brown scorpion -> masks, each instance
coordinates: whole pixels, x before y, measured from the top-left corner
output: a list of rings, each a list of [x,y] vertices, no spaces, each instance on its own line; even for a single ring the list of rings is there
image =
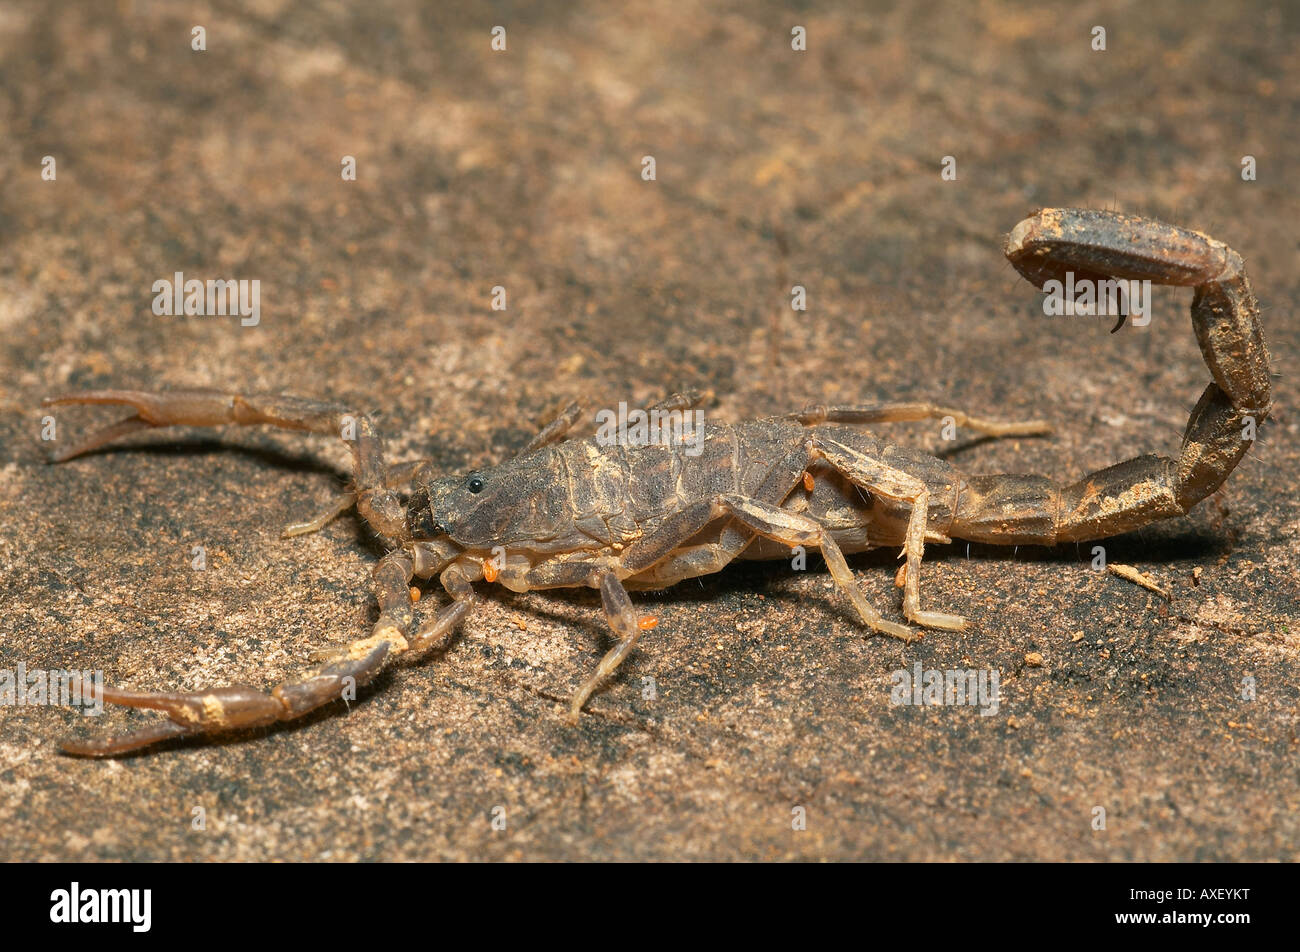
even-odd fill
[[[570,720],[627,656],[654,618],[638,616],[627,589],[656,589],[719,570],[736,558],[788,558],[793,546],[817,547],[866,628],[903,639],[916,638],[909,627],[883,618],[858,587],[843,555],[881,546],[902,546],[902,615],[916,626],[959,631],[964,618],[921,608],[920,569],[925,543],[961,539],[988,543],[1046,545],[1107,537],[1182,514],[1216,490],[1243,457],[1271,408],[1269,360],[1241,255],[1204,234],[1133,216],[1096,210],[1047,209],[1017,224],[1004,250],[1016,270],[1039,288],[1072,272],[1075,281],[1125,279],[1194,287],[1191,322],[1212,378],[1192,412],[1176,459],[1147,454],[1110,466],[1062,488],[1039,475],[965,475],[943,460],[875,438],[861,424],[952,417],[956,424],[993,437],[1046,432],[1043,423],[1000,424],[929,404],[811,407],[788,416],[735,424],[711,423],[694,454],[673,440],[641,446],[592,438],[565,440],[582,414],[575,403],[507,463],[461,476],[438,476],[428,461],[389,466],[373,420],[343,407],[285,395],[236,395],[210,391],[86,391],[47,399],[44,405],[125,404],[136,413],[55,456],[64,461],[139,430],[175,425],[261,424],[345,437],[354,459],[354,488],[318,518],[286,529],[286,535],[314,531],[352,505],[390,548],[372,572],[380,614],[370,634],[337,651],[309,674],[265,692],[243,684],[182,693],[139,693],[106,687],[105,701],[161,711],[169,718],[120,736],[65,742],[65,752],[91,756],[118,755],[165,739],[222,732],[296,719],[374,678],[391,658],[443,644],[479,601],[474,582],[498,583],[515,592],[578,586],[597,588],[616,643],[572,697]],[[411,581],[436,575],[452,600],[416,627]],[[698,393],[671,396],[651,409],[686,411],[701,401]]]

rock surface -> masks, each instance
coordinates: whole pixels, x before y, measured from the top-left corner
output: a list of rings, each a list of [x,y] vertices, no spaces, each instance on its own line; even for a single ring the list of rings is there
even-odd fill
[[[930,547],[922,589],[929,607],[968,614],[972,628],[910,645],[864,636],[821,565],[752,564],[636,600],[661,620],[575,729],[560,720],[561,704],[610,644],[594,592],[493,596],[444,655],[398,666],[358,700],[290,726],[103,763],[60,755],[60,736],[138,723],[143,715],[112,709],[96,721],[58,707],[0,707],[0,859],[571,859],[1300,859],[1297,672],[1300,539],[1293,357],[1299,342],[1297,12],[1282,5],[1115,6],[1101,12],[871,4],[623,3],[301,5],[285,0],[177,8],[173,4],[28,1],[0,10],[0,559],[2,667],[101,669],[110,682],[148,691],[242,682],[269,686],[305,667],[312,650],[360,635],[375,618],[367,572],[381,550],[352,514],[306,539],[280,540],[281,525],[311,515],[343,484],[346,452],[322,438],[255,430],[160,432],[61,466],[46,465],[39,398],[75,388],[208,386],[332,397],[381,414],[394,460],[427,455],[451,472],[508,455],[566,401],[642,404],[683,386],[712,388],[720,417],[758,416],[814,403],[938,398],[975,414],[1051,420],[1053,438],[948,445],[930,423],[881,429],[975,471],[1038,471],[1062,480],[1142,452],[1175,453],[1187,413],[1209,377],[1187,322],[1188,291],[1159,290],[1152,324],[1109,334],[1109,320],[1051,318],[1000,256],[1000,237],[1036,206],[1117,207],[1209,231],[1247,257],[1277,372],[1276,415],[1224,490],[1186,517],[1106,542],[1107,558],[1144,570],[1172,600],[1092,568],[1092,548]],[[260,318],[154,316],[152,285],[175,274],[260,280]],[[1000,710],[892,705],[891,674],[914,666],[998,670]],[[870,599],[896,619],[895,552],[851,560]],[[56,415],[60,440],[115,417],[88,409]],[[791,286],[807,288],[808,311],[790,310]],[[1242,156],[1257,157],[1258,181],[1241,181]],[[791,51],[792,26],[806,26],[808,51]],[[1090,48],[1094,23],[1107,26],[1107,51]],[[507,26],[507,51],[489,49],[496,24]],[[940,179],[943,156],[956,158],[957,180]],[[495,286],[506,288],[508,310],[490,309]]]

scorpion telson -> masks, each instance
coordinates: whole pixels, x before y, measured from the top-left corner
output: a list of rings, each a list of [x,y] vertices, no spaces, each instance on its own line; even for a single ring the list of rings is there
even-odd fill
[[[1075,279],[1134,279],[1194,288],[1192,325],[1212,378],[1190,416],[1178,456],[1139,455],[1061,487],[1036,475],[965,475],[941,459],[879,440],[861,425],[949,417],[958,425],[993,437],[1047,433],[1044,422],[998,423],[930,404],[812,407],[784,417],[734,424],[713,422],[693,454],[672,443],[628,446],[569,436],[582,414],[574,403],[509,462],[462,477],[439,477],[427,461],[390,466],[371,418],[336,405],[276,394],[242,396],[211,391],[87,391],[48,399],[44,405],[124,404],[135,413],[57,455],[64,461],[139,430],[174,425],[265,424],[323,434],[350,434],[356,487],[314,520],[288,527],[286,536],[315,530],[352,505],[390,548],[372,572],[380,615],[368,637],[354,641],[307,675],[266,692],[244,685],[180,693],[138,693],[106,687],[106,702],[161,710],[167,717],[124,735],[65,742],[64,751],[89,757],[121,754],[168,738],[210,734],[292,720],[371,680],[392,657],[442,644],[479,601],[474,583],[485,580],[518,592],[583,585],[597,588],[616,643],[571,699],[572,720],[655,621],[637,616],[627,590],[660,588],[721,569],[735,558],[788,558],[792,546],[819,547],[834,580],[867,629],[904,639],[918,637],[909,626],[884,619],[858,587],[843,555],[881,546],[902,546],[902,615],[916,627],[963,629],[965,618],[921,608],[919,572],[925,543],[959,539],[1002,544],[1051,544],[1110,536],[1184,513],[1219,487],[1245,454],[1271,407],[1269,359],[1240,255],[1202,233],[1112,212],[1057,208],[1036,213],[1013,229],[1004,252],[1019,272],[1038,287],[1073,271]],[[417,624],[411,581],[437,576],[451,600]],[[648,410],[686,410],[703,401],[698,392],[675,395]]]

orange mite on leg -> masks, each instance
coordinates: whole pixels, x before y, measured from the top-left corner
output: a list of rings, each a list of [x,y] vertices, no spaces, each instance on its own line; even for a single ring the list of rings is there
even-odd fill
[[[483,575],[485,580],[489,583],[494,583],[500,575],[494,562],[490,560],[485,560],[482,564]]]
[[[420,589],[412,585],[409,589],[410,598],[413,603],[419,601],[421,597],[421,593]]]
[[[813,476],[809,472],[805,471],[802,476],[804,488],[809,492],[813,492],[815,484]]]

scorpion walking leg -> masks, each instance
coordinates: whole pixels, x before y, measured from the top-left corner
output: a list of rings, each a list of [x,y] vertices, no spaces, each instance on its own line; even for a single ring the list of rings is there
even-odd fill
[[[141,391],[101,390],[66,394],[44,400],[43,406],[79,404],[117,404],[132,407],[136,414],[96,433],[54,456],[56,462],[68,460],[137,430],[176,425],[213,426],[227,424],[251,425],[262,424],[343,437],[353,454],[357,503],[362,515],[380,535],[394,540],[405,536],[405,520],[399,498],[384,485],[388,474],[383,458],[382,441],[371,418],[338,405],[279,394],[236,395],[210,390],[183,390],[154,393]]]
[[[659,401],[646,407],[646,412],[670,412],[676,410],[681,411],[693,409],[710,400],[714,396],[713,391],[693,389],[671,394]]]
[[[691,538],[712,522],[725,516],[732,516],[746,529],[790,546],[811,545],[820,548],[834,580],[851,601],[864,624],[876,631],[911,641],[915,637],[908,628],[885,620],[870,604],[854,578],[840,549],[831,534],[813,519],[759,499],[725,493],[689,506],[668,518],[650,535],[626,549],[620,561],[620,575],[625,577],[643,572],[673,554],[683,542]]]
[[[571,403],[561,412],[559,416],[540,431],[515,457],[523,456],[564,439],[578,423],[582,415],[581,403],[576,401]],[[672,394],[647,408],[646,412],[666,412],[690,409],[712,397],[712,391],[693,390]]]
[[[911,621],[927,627],[950,630],[960,630],[966,627],[966,620],[960,616],[921,610],[919,600],[919,577],[929,513],[929,492],[924,482],[908,474],[819,435],[812,435],[807,444],[810,456],[824,459],[853,483],[871,492],[910,504],[910,512],[904,547],[906,558],[904,589],[904,614]]]
[[[573,557],[561,556],[530,566],[521,572],[504,570],[499,580],[511,590],[521,592],[542,588],[588,585],[600,589],[605,618],[618,641],[603,657],[594,673],[586,679],[572,697],[567,719],[571,723],[576,723],[584,704],[606,679],[611,676],[632,650],[642,633],[640,621],[629,596],[619,577],[622,570],[617,559],[594,555],[580,555]]]
[[[453,563],[443,570],[439,578],[443,587],[452,598],[452,603],[441,608],[434,617],[420,626],[411,642],[411,649],[416,652],[422,652],[436,646],[442,646],[457,627],[477,604],[478,598],[471,584],[472,579],[459,563]],[[481,576],[481,567],[476,574]]]
[[[628,593],[613,570],[605,569],[598,572],[595,579],[601,593],[603,609],[608,623],[618,638],[616,645],[605,654],[592,676],[588,678],[572,697],[568,717],[569,723],[576,723],[582,707],[593,693],[617,668],[631,651],[641,634],[638,618]]]
[[[377,563],[373,576],[381,614],[369,637],[354,642],[302,679],[281,684],[268,694],[246,684],[205,689],[193,692],[140,693],[105,687],[103,699],[111,703],[160,710],[171,719],[122,735],[63,742],[63,751],[80,756],[116,756],[169,738],[214,734],[293,720],[366,684],[380,671],[388,659],[409,650],[407,638],[413,619],[409,590],[412,568],[411,558],[396,550]]]
[[[1045,544],[1107,537],[1185,512],[1218,488],[1251,447],[1255,431],[1271,411],[1270,363],[1258,319],[1258,307],[1239,255],[1226,245],[1200,233],[1133,216],[1075,209],[1044,210],[1017,225],[1008,239],[1006,254],[1020,273],[1040,288],[1047,280],[1063,280],[1068,273],[1091,280],[1141,280],[1196,288],[1190,313],[1198,343],[1213,378],[1190,415],[1178,459],[1152,455],[1136,457],[1093,473],[1061,490],[1043,477],[1011,474],[963,478],[957,513],[949,534],[974,541]]]
[[[589,583],[600,588],[607,619],[619,641],[572,699],[569,719],[575,718],[586,700],[628,655],[640,636],[640,626],[621,579],[652,578],[654,568],[679,557],[688,557],[715,571],[741,552],[756,532],[791,546],[805,544],[820,547],[836,583],[847,594],[864,624],[874,630],[910,641],[915,637],[907,627],[887,621],[873,608],[857,584],[835,539],[815,520],[781,508],[779,503],[801,479],[810,456],[806,449],[800,446],[773,468],[756,492],[762,499],[725,494],[693,504],[667,518],[649,534],[624,551],[618,559],[604,558],[550,561],[534,566],[521,576],[503,571],[502,582],[515,591]],[[713,522],[731,517],[740,525],[724,527],[718,543],[683,550],[681,545]]]
[[[735,556],[756,532],[788,545],[811,545],[820,547],[835,581],[845,591],[864,624],[874,630],[907,640],[915,638],[909,628],[884,620],[865,598],[833,537],[815,520],[762,501],[733,494],[724,494],[692,505],[667,518],[653,532],[625,550],[619,558],[601,557],[573,560],[555,559],[534,566],[522,576],[504,573],[500,580],[515,592],[536,588],[588,584],[600,588],[605,616],[618,641],[572,698],[568,718],[575,721],[585,703],[604,681],[613,674],[635,646],[642,632],[634,607],[621,580],[632,579],[680,553],[680,545],[713,522],[732,517],[747,531],[723,533],[725,541],[700,554],[722,565]],[[797,455],[798,465],[787,467],[785,494],[800,479],[806,455],[801,450]]]
[[[926,627],[954,630],[965,628],[964,617],[921,610],[919,602],[920,567],[928,526],[929,492],[924,483],[911,475],[814,433],[807,442],[776,465],[750,501],[785,513],[779,506],[813,460],[824,459],[852,482],[869,491],[911,504],[905,546],[904,614],[909,620]],[[624,554],[623,564],[639,572],[655,566],[673,572],[673,566],[662,566],[662,561],[683,555],[716,571],[742,551],[748,538],[733,531],[723,533],[719,542],[684,553],[675,547],[693,536],[712,520],[717,500],[695,504],[668,520],[654,536],[639,541]],[[834,579],[852,600],[866,624],[874,630],[908,639],[914,637],[908,628],[884,621],[865,599],[832,536],[826,532],[820,545]],[[764,535],[769,534],[751,525],[752,529]],[[768,536],[784,543],[784,539]]]
[[[600,589],[606,619],[617,639],[615,646],[606,653],[595,671],[573,695],[567,719],[573,724],[577,721],[582,707],[604,680],[610,676],[631,651],[642,632],[637,614],[625,588],[619,578],[618,560],[601,555],[574,553],[555,557],[533,565],[506,566],[498,578],[511,591],[522,592],[543,588],[590,586]]]
[[[582,408],[580,402],[574,401],[565,407],[557,418],[542,429],[516,456],[524,456],[544,447],[563,440],[570,431],[576,424],[582,415]]]
[[[970,416],[958,410],[927,403],[898,403],[894,404],[839,406],[810,405],[797,413],[791,414],[790,418],[809,426],[822,423],[867,424],[885,422],[917,421],[925,419],[951,417],[957,425],[991,437],[1003,437],[1051,434],[1052,428],[1046,421],[1038,420],[1019,422],[996,421]]]
[[[336,518],[356,504],[357,492],[346,492],[339,495],[316,516],[307,521],[289,524],[281,533],[281,538],[290,538],[319,531]],[[384,488],[393,489],[408,484],[424,467],[433,465],[431,460],[420,459],[392,465],[388,467],[384,482]]]

